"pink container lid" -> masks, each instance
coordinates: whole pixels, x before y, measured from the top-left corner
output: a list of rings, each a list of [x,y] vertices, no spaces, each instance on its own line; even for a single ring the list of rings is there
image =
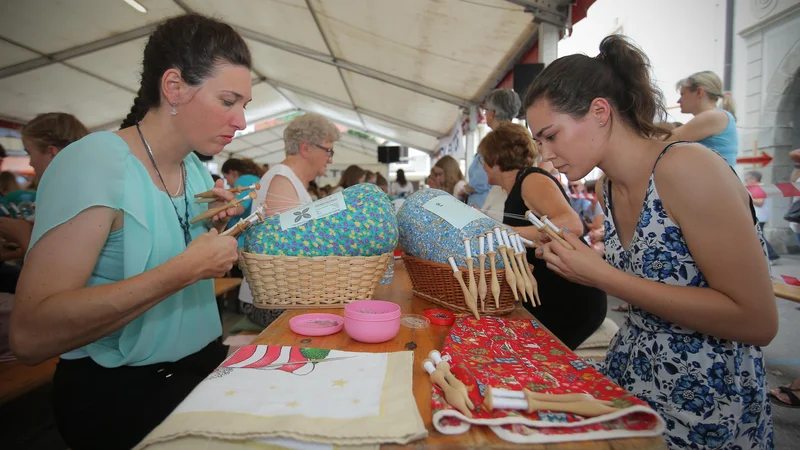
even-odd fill
[[[397,319],[401,314],[401,310],[400,306],[392,302],[376,300],[361,300],[345,305],[344,313],[345,317],[362,321],[377,322],[388,321]]]
[[[342,330],[344,326],[344,318],[338,315],[321,313],[313,313],[311,314],[305,314],[293,317],[289,322],[289,326],[292,331],[298,334],[306,336],[324,336],[334,334]]]

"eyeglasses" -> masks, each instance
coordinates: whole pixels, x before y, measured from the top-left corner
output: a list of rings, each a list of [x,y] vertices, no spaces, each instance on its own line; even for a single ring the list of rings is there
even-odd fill
[[[313,146],[323,150],[327,152],[328,154],[328,159],[332,161],[334,154],[335,153],[333,148],[331,146],[330,148],[322,146],[318,144],[310,144]]]

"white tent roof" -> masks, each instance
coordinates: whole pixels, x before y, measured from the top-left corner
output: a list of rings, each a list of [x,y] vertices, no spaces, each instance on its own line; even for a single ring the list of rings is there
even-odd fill
[[[536,25],[521,5],[501,0],[227,0],[139,0],[149,12],[140,14],[121,0],[5,0],[0,17],[0,118],[23,123],[41,112],[60,111],[73,113],[92,129],[113,128],[128,113],[137,89],[142,51],[147,36],[161,20],[190,11],[218,17],[234,26],[246,39],[253,55],[253,101],[246,116],[249,123],[295,111],[317,111],[342,125],[421,150],[436,151],[439,138],[448,134],[462,113],[462,108],[478,103],[536,38]],[[225,151],[270,162],[270,152],[281,151],[281,129],[271,129],[239,137]],[[340,144],[349,151],[375,153],[375,142],[349,138]]]

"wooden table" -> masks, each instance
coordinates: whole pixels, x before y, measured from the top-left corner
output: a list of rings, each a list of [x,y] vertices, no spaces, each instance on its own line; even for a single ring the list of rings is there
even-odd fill
[[[407,446],[383,445],[383,449],[407,448],[442,449],[527,448],[558,450],[578,449],[623,450],[634,450],[667,449],[664,438],[637,438],[537,445],[522,445],[509,443],[497,437],[487,426],[472,426],[469,432],[459,435],[444,435],[436,431],[432,424],[431,397],[431,384],[427,373],[418,368],[432,349],[441,350],[445,339],[449,333],[449,327],[437,326],[416,330],[401,326],[398,336],[389,342],[378,344],[363,344],[353,340],[343,331],[332,336],[308,337],[297,335],[289,329],[288,320],[296,315],[312,312],[322,312],[343,315],[342,309],[287,310],[254,340],[253,344],[320,348],[361,352],[390,352],[406,350],[410,343],[416,344],[414,351],[413,392],[421,415],[429,434],[426,439],[414,442]],[[412,294],[411,283],[402,262],[396,262],[393,283],[387,286],[380,286],[375,294],[375,298],[394,302],[400,305],[404,313],[423,314],[424,310],[434,308],[433,304]],[[520,307],[505,317],[514,318],[532,318],[524,308]]]

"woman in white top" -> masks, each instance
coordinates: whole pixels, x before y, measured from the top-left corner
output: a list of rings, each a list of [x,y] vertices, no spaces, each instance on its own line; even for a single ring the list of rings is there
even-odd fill
[[[403,169],[398,169],[396,175],[396,181],[392,185],[392,195],[397,197],[406,198],[414,192],[414,188],[413,184],[407,181],[405,174]]]
[[[256,205],[265,204],[267,215],[277,214],[312,201],[307,189],[310,182],[319,176],[323,176],[334,155],[333,143],[339,139],[339,132],[335,125],[319,114],[309,113],[293,120],[284,131],[286,159],[280,163],[275,165],[262,177],[255,201]],[[250,320],[265,327],[281,314],[283,310],[274,310],[256,309],[253,304],[252,294],[245,280],[240,287],[239,299],[242,309]]]

